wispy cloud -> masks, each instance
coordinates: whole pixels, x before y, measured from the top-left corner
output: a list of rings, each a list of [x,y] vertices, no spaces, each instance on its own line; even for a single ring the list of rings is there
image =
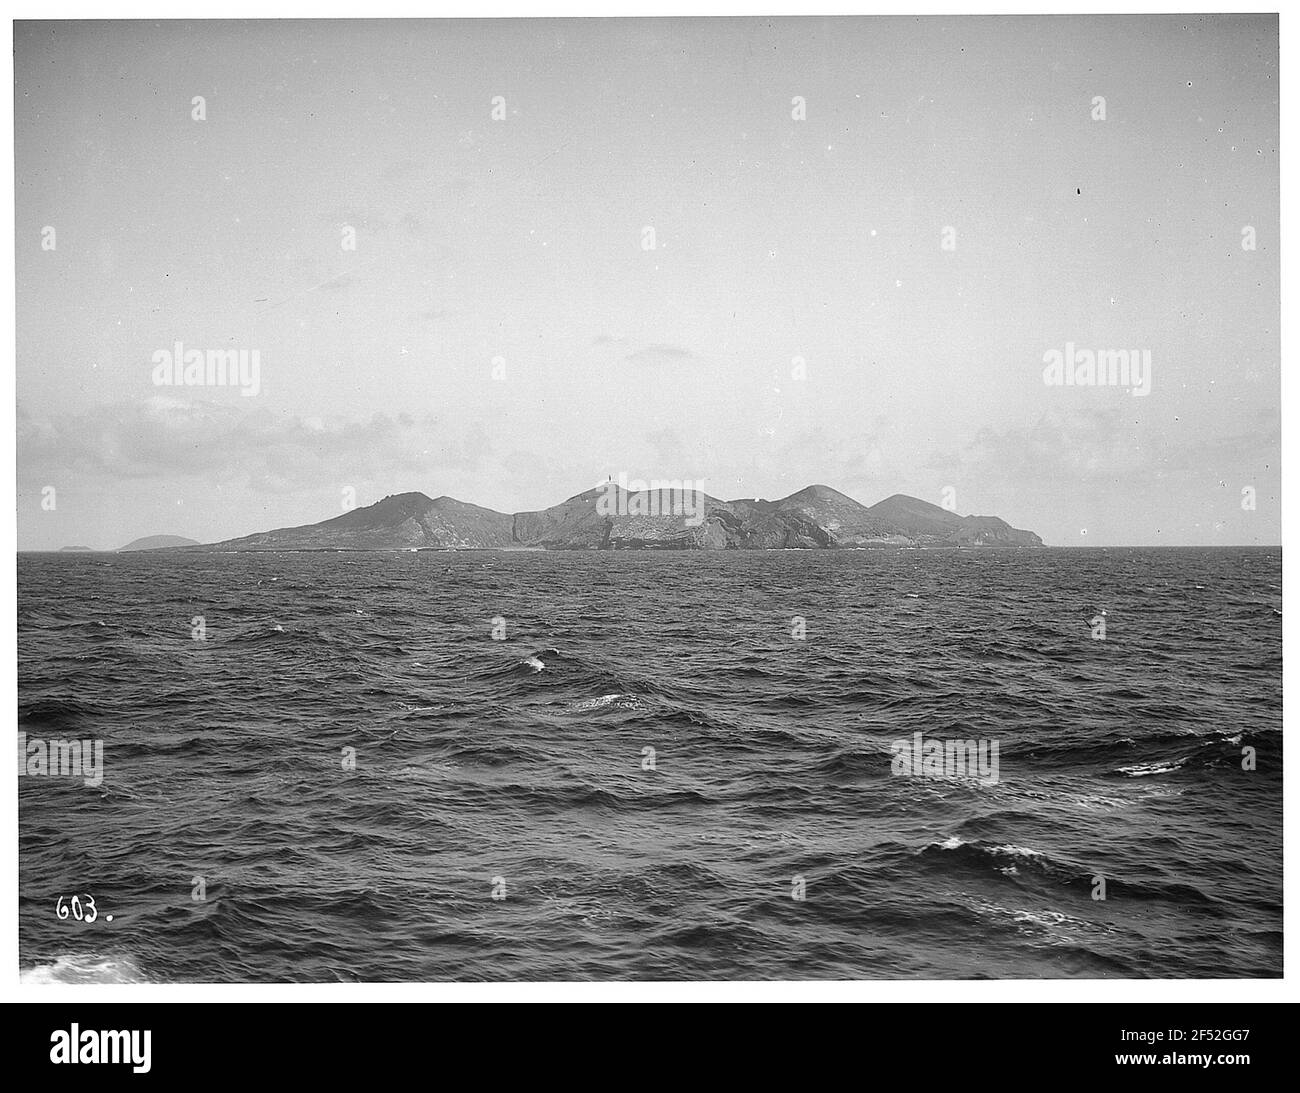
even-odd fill
[[[491,455],[491,445],[478,423],[451,424],[435,416],[379,413],[363,419],[324,418],[244,410],[239,406],[155,396],[143,402],[98,406],[84,413],[36,416],[18,407],[17,452],[20,480],[29,485],[94,480],[213,478],[244,484],[253,490],[279,492],[317,487],[322,480],[422,476],[434,477],[445,471],[474,475]]]
[[[682,347],[663,343],[653,343],[627,354],[624,358],[627,362],[640,365],[651,365],[667,363],[680,363],[697,359],[694,353]]]

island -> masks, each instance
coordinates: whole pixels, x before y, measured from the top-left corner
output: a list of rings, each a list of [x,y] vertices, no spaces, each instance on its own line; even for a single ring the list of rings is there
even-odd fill
[[[174,535],[154,535],[136,539],[119,549],[117,553],[153,550],[200,545],[196,540]]]
[[[775,502],[761,499],[720,500],[676,483],[629,489],[612,480],[546,509],[508,514],[442,496],[431,498],[420,492],[400,493],[314,524],[281,528],[208,544],[162,544],[151,549],[190,552],[515,549],[588,550],[859,549],[921,547],[980,548],[987,547],[1042,548],[1042,538],[994,516],[966,515],[899,493],[868,507],[825,485],[811,485]],[[143,549],[141,540],[125,549]]]

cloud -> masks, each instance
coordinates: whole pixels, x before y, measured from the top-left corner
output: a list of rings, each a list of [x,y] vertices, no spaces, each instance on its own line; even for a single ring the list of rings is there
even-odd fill
[[[627,354],[624,358],[627,362],[640,365],[652,365],[668,363],[679,363],[696,359],[695,354],[686,349],[674,345],[662,343],[653,343]]]
[[[1165,421],[1136,421],[1128,414],[1099,409],[1048,412],[1032,423],[999,430],[984,427],[951,461],[967,473],[992,480],[1022,483],[1097,485],[1105,482],[1152,483],[1170,478],[1187,481],[1234,472],[1255,465],[1275,464],[1281,437],[1276,413],[1260,413],[1246,432],[1215,436],[1188,423],[1182,426]]]
[[[419,235],[425,232],[428,226],[422,216],[414,212],[394,210],[388,213],[373,207],[354,207],[349,209],[337,208],[331,214],[321,218],[323,222],[328,223],[336,230],[348,226],[363,234],[379,236],[391,232],[400,232],[409,235]]]
[[[668,343],[640,343],[626,336],[601,333],[592,340],[591,346],[598,349],[624,351],[618,359],[623,362],[646,367],[661,365],[677,364],[699,359],[695,353],[683,347]]]
[[[656,431],[647,433],[644,438],[654,449],[656,454],[657,466],[668,467],[679,467],[689,462],[691,458],[688,453],[680,435],[675,428],[665,427]]]
[[[322,481],[394,477],[432,479],[445,472],[474,475],[492,458],[492,446],[480,422],[450,424],[436,416],[378,413],[364,419],[303,417],[198,400],[156,396],[142,402],[102,405],[80,414],[33,415],[20,405],[17,416],[17,460],[19,481],[28,485],[59,484],[70,480],[102,482],[106,489],[123,480],[193,478],[243,484],[256,491],[278,493],[318,487]]]

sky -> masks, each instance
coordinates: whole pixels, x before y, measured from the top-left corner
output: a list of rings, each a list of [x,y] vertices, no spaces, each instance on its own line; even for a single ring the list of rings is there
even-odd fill
[[[17,488],[19,549],[116,548],[141,535],[176,534],[204,542],[320,520],[410,489],[510,511],[544,508],[613,477],[691,479],[716,498],[780,497],[819,482],[869,504],[897,492],[1004,519],[1059,546],[1278,544],[1280,537],[1278,34],[1276,16],[801,18],[794,19],[16,23]],[[256,352],[257,384],[160,383],[160,359],[185,350]],[[1072,350],[1078,368],[1084,351],[1150,354],[1149,384],[1049,384],[1048,363]]]

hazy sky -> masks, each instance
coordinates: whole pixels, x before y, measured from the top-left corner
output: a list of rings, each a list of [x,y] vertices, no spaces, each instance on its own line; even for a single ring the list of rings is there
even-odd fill
[[[997,514],[1057,545],[1271,543],[1279,542],[1278,53],[1275,16],[256,23],[22,23],[16,24],[18,547],[117,546],[144,534],[179,534],[206,541],[337,516],[348,488],[362,505],[410,489],[512,511],[551,505],[612,475],[701,479],[710,495],[779,497],[819,481],[869,504],[900,491],[938,503],[949,486],[962,513]],[[1044,355],[1067,347],[1150,351],[1151,390],[1045,384]],[[258,351],[261,390],[154,384],[154,353],[183,347]]]

